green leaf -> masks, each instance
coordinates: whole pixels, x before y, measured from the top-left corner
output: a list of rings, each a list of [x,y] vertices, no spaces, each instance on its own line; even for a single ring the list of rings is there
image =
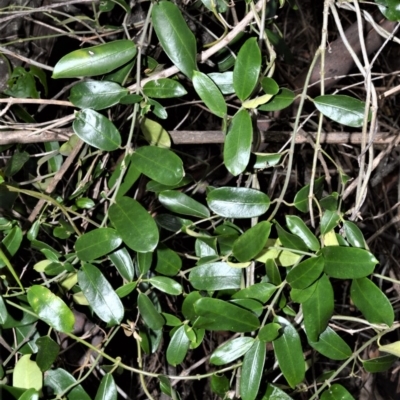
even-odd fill
[[[303,240],[298,236],[290,233],[286,231],[280,226],[278,222],[274,221],[275,223],[275,227],[277,231],[279,239],[282,244],[282,246],[287,248],[297,250],[306,251],[308,250],[307,246]]]
[[[177,68],[184,73],[187,77],[192,78],[193,71],[197,69],[196,61],[197,51],[196,39],[192,32],[187,25],[178,6],[169,1],[161,1],[153,6],[151,17],[153,25],[159,41],[164,51]]]
[[[110,284],[106,279],[98,268],[90,264],[85,264],[78,272],[78,283],[85,297],[99,318],[110,325],[115,325],[119,324],[124,316],[124,309],[122,303]]]
[[[18,399],[19,400],[39,400],[39,393],[37,390],[33,389],[29,389],[23,393]]]
[[[330,246],[320,249],[324,258],[324,271],[330,276],[334,278],[345,279],[355,279],[362,278],[372,273],[378,261],[370,252],[363,249],[349,247]]]
[[[387,355],[386,355],[367,360],[362,360],[362,362],[364,369],[368,372],[373,373],[377,373],[387,371],[393,364],[393,363],[399,358],[393,355],[389,354]]]
[[[147,96],[153,98],[174,98],[183,96],[187,94],[187,92],[183,86],[177,81],[172,79],[166,78],[160,78],[162,79],[153,80],[146,83],[143,87],[143,93]]]
[[[20,171],[29,159],[30,157],[28,153],[26,152],[22,152],[16,151],[7,162],[5,167],[4,170],[4,176],[7,177],[11,177],[15,175],[16,173]]]
[[[356,307],[361,311],[363,315],[370,323],[385,324],[391,327],[394,321],[394,313],[393,308],[389,300],[379,287],[375,285],[372,281],[367,278],[362,278],[360,279],[354,279],[352,283],[350,292],[351,298]]]
[[[261,251],[265,245],[268,239],[270,232],[271,228],[271,224],[267,221],[263,221],[248,230],[236,240],[233,246],[233,254],[236,259],[241,262],[249,261],[258,255]]]
[[[224,398],[227,392],[229,392],[230,386],[230,380],[224,375],[219,375],[215,374],[213,375],[212,375],[210,384],[212,392]]]
[[[332,329],[328,326],[325,331],[321,333],[317,342],[309,341],[310,345],[321,354],[333,360],[344,360],[348,358],[352,355],[352,350],[342,338]]]
[[[7,318],[8,314],[8,312],[3,298],[0,294],[0,326],[4,324]]]
[[[344,387],[339,384],[333,384],[327,390],[323,392],[321,396],[321,400],[354,400],[354,398]]]
[[[33,285],[29,290],[27,296],[28,301],[33,310],[40,318],[57,331],[69,333],[73,331],[75,320],[74,314],[62,300],[45,287],[37,285]]]
[[[90,145],[101,150],[108,151],[112,151],[118,149],[121,144],[121,137],[119,132],[113,123],[109,119],[95,111],[90,109],[87,109],[80,112],[76,113],[76,117],[73,123],[73,128],[74,132],[81,140]]]
[[[75,248],[78,258],[83,261],[89,261],[97,259],[111,252],[121,245],[122,240],[114,229],[108,228],[98,228],[84,234],[78,238],[75,244]]]
[[[171,295],[178,295],[182,294],[182,287],[179,283],[172,279],[167,277],[163,277],[157,276],[158,277],[153,277],[149,279],[149,283],[156,288],[161,291]]]
[[[287,276],[287,281],[292,288],[299,289],[304,289],[306,288],[316,281],[321,274],[324,268],[324,261],[323,257],[320,256],[316,257],[312,257],[298,264],[295,268],[291,269]]]
[[[293,388],[303,380],[305,375],[305,364],[299,335],[294,327],[284,318],[277,316],[274,321],[282,325],[282,335],[275,340],[273,342],[274,351],[280,368],[289,385]]]
[[[322,95],[324,96],[319,96],[314,99],[314,103],[316,107],[320,112],[334,121],[347,126],[356,127],[361,127],[363,123],[365,111],[366,103],[355,98],[344,95]]]
[[[158,330],[162,329],[163,325],[165,324],[165,320],[161,315],[156,309],[152,301],[148,297],[148,296],[142,293],[139,293],[138,298],[138,306],[141,316],[148,327],[153,330]]]
[[[350,221],[344,221],[343,224],[347,241],[352,245],[350,246],[366,249],[366,243],[363,235],[361,231],[356,224]]]
[[[171,140],[168,132],[157,122],[147,118],[143,118],[140,126],[143,134],[145,138],[149,143],[149,144],[153,146],[157,146],[167,148],[171,148]]]
[[[268,112],[277,111],[282,110],[290,106],[293,102],[295,98],[294,92],[290,90],[285,88],[281,88],[278,94],[275,95],[268,103],[260,105],[257,110]]]
[[[118,84],[114,82],[102,81],[89,81],[85,82],[80,82],[72,87],[69,99],[75,106],[84,109],[88,108],[96,110],[100,110],[108,108],[118,103],[124,96],[128,95],[128,90],[122,87]]]
[[[108,43],[77,50],[70,53],[61,58],[55,66],[52,75],[52,79],[83,77],[103,75],[121,66],[131,60],[137,53],[136,47],[134,42],[130,40],[117,40]]]
[[[320,248],[320,244],[318,240],[315,236],[310,230],[300,217],[292,215],[285,216],[286,220],[287,226],[292,233],[300,237],[310,250],[314,251],[318,251]]]
[[[169,210],[179,214],[194,216],[200,218],[209,218],[210,214],[208,208],[203,205],[190,197],[184,193],[179,191],[169,190],[165,190],[159,194],[159,200],[162,205]]]
[[[257,339],[256,339],[252,346],[244,356],[240,384],[240,395],[243,400],[254,400],[258,394],[265,363],[266,353],[266,344]]]
[[[46,372],[44,382],[45,387],[51,389],[52,395],[58,395],[65,394],[65,389],[70,389],[68,392],[68,400],[92,400],[82,387],[76,380],[75,378],[63,369],[59,368],[58,369],[50,370]]]
[[[14,367],[13,376],[13,386],[20,388],[30,389],[32,388],[38,391],[42,390],[43,382],[42,373],[35,361],[31,360],[29,355],[23,355],[18,361]]]
[[[282,390],[275,386],[269,383],[268,382],[268,387],[266,392],[262,399],[263,400],[291,400],[293,399]]]
[[[121,276],[127,281],[130,282],[134,279],[134,268],[132,260],[127,249],[126,248],[122,248],[112,253],[108,256],[110,260],[116,268]]]
[[[306,185],[296,193],[294,200],[294,206],[300,211],[305,213],[309,211],[309,204],[308,197],[310,189],[310,185]],[[324,179],[326,178],[322,177],[321,177],[314,181],[314,195],[318,198],[322,195]]]
[[[56,359],[58,355],[60,350],[60,346],[48,336],[42,336],[36,340],[36,344],[38,347],[38,352],[36,356],[36,362],[42,372],[49,370]]]
[[[168,248],[164,245],[160,245],[157,249],[157,261],[155,269],[158,273],[169,276],[173,276],[177,274],[180,270],[182,266],[182,261],[179,255],[174,251]]]
[[[108,374],[104,375],[101,381],[95,397],[95,400],[117,400],[117,388],[113,378],[111,374],[107,373]]]
[[[167,362],[171,365],[175,366],[180,363],[184,360],[190,345],[190,341],[185,332],[185,327],[186,326],[182,325],[175,331],[172,337],[168,346],[166,354]]]
[[[80,198],[75,200],[75,204],[78,208],[83,209],[89,209],[94,208],[96,204],[92,199],[88,198],[84,197],[86,198]]]
[[[276,286],[269,283],[264,282],[260,282],[252,285],[239,291],[232,296],[233,299],[246,299],[248,298],[257,300],[264,304],[266,303],[276,290],[277,288]]]
[[[231,267],[225,262],[217,262],[213,263],[207,263],[192,269],[189,275],[189,280],[193,287],[199,290],[212,290],[235,289],[239,289],[241,284],[241,279],[242,273],[240,269]]]
[[[121,197],[118,201],[109,208],[109,217],[112,223],[125,244],[134,251],[141,252],[149,252],[154,250],[158,243],[159,235],[156,223],[143,206],[137,201],[127,197]]]
[[[244,109],[240,109],[234,116],[229,126],[224,145],[224,163],[229,172],[236,176],[243,172],[247,166],[249,162],[251,150],[251,146],[253,135],[253,130],[251,118],[248,111]]]
[[[5,248],[7,254],[11,257],[15,255],[20,247],[21,243],[22,243],[23,235],[21,228],[18,226],[14,226],[8,233],[6,237],[2,240],[2,245],[0,248]],[[0,256],[0,268],[4,267],[6,265],[3,259]]]
[[[216,365],[223,365],[231,362],[242,356],[244,354],[251,348],[255,340],[254,338],[250,337],[240,337],[229,341],[225,343],[216,349],[211,355],[210,359],[210,363]]]
[[[212,331],[217,330],[227,330],[235,332],[250,332],[256,330],[260,324],[258,318],[251,312],[222,300],[209,298],[202,298],[195,302],[194,307],[196,314],[200,317],[195,324],[197,328],[204,328]]]
[[[326,234],[335,228],[340,220],[340,215],[336,212],[328,210],[326,210],[323,215],[321,219],[320,225],[321,227],[321,234],[324,235]]]
[[[208,75],[212,80],[218,87],[222,94],[226,95],[235,93],[234,92],[233,81],[233,73],[232,71],[228,71],[223,73],[215,72],[208,74]]]
[[[181,310],[184,317],[192,322],[196,319],[197,315],[194,309],[194,303],[198,300],[202,298],[201,294],[197,291],[192,291],[185,297],[182,304],[182,308]]]
[[[225,100],[216,84],[206,75],[198,71],[193,71],[193,84],[194,88],[201,99],[210,110],[214,114],[223,119],[227,113],[227,106]]]
[[[387,19],[390,21],[399,21],[400,19],[400,12],[399,5],[397,1],[398,0],[375,0],[381,12],[385,17]]]
[[[210,209],[218,215],[228,218],[250,218],[259,216],[263,214],[268,210],[270,203],[269,197],[265,194],[257,190],[245,188],[222,187],[213,190],[207,194],[207,202]]]
[[[132,156],[132,162],[139,171],[150,178],[160,183],[171,186],[179,183],[184,175],[182,160],[170,150],[164,148],[153,146],[145,146],[138,148]]]
[[[259,330],[258,336],[257,336],[260,341],[265,342],[271,342],[276,339],[279,335],[279,331],[281,328],[280,324],[274,323],[271,323],[267,324]]]
[[[254,163],[253,168],[258,169],[265,169],[276,165],[280,162],[281,156],[281,154],[277,153],[253,153],[256,157],[256,159]]]
[[[320,334],[326,329],[334,308],[334,298],[333,289],[329,279],[324,273],[316,283],[316,287],[313,293],[302,305],[304,320],[304,324],[307,335],[310,341],[317,342]]]
[[[259,78],[261,67],[261,53],[256,38],[252,37],[247,40],[240,49],[236,59],[233,74],[233,83],[236,94],[242,102],[248,98],[254,90]]]
[[[228,7],[227,3],[223,0],[218,0],[214,1],[210,0],[201,0],[204,5],[211,11],[216,11],[219,13],[223,13],[227,11]]]

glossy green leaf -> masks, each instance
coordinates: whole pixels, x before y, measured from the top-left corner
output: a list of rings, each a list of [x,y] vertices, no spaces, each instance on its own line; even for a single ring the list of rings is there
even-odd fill
[[[18,347],[18,351],[22,354],[30,354],[37,353],[38,347],[36,344],[36,340],[40,337],[35,325],[37,324],[31,324],[27,325],[19,326],[15,328],[15,339],[16,347]],[[18,346],[21,345],[21,347]]]
[[[208,218],[210,215],[208,208],[190,197],[184,193],[177,191],[171,190],[167,190],[159,193],[159,200],[162,205],[169,210],[179,214],[187,215],[196,217],[201,218]]]
[[[251,146],[253,135],[253,130],[251,118],[248,111],[244,109],[240,109],[234,116],[229,126],[224,145],[224,163],[229,172],[236,176],[243,172],[247,166],[249,162],[251,150]]]
[[[258,336],[257,336],[260,341],[265,342],[271,342],[276,339],[279,335],[279,332],[282,326],[276,323],[269,323],[262,327],[259,331]]]
[[[128,90],[122,87],[118,84],[114,82],[102,81],[88,81],[84,82],[80,82],[72,87],[69,99],[75,106],[84,109],[88,108],[96,110],[100,110],[108,108],[118,103],[124,96],[128,95]]]
[[[162,315],[165,320],[165,324],[168,326],[174,326],[172,327],[179,326],[183,323],[182,322],[180,319],[173,315],[168,313],[164,313],[163,311]]]
[[[267,259],[265,262],[266,277],[268,281],[269,282],[274,285],[280,285],[282,281],[281,275],[278,267],[273,259]]]
[[[180,295],[182,292],[182,287],[179,283],[172,279],[167,277],[156,276],[149,279],[149,283],[156,288],[161,291],[171,295]]]
[[[158,243],[159,235],[156,223],[143,206],[137,201],[127,197],[122,197],[114,204],[109,209],[109,217],[117,232],[127,246],[133,250],[139,252],[149,252],[154,250]]]
[[[318,251],[320,248],[320,244],[318,240],[315,236],[310,230],[300,217],[293,215],[288,215],[284,218],[286,219],[287,226],[291,233],[296,235],[300,237],[310,250],[314,251]]]
[[[275,80],[269,77],[264,77],[261,81],[261,85],[264,92],[264,93],[268,94],[275,95],[279,92],[279,87]]]
[[[15,366],[12,377],[13,377],[13,386],[20,388],[30,389],[32,388],[39,391],[42,389],[43,382],[42,373],[35,361],[31,360],[29,355],[23,355],[18,361]]]
[[[119,298],[123,298],[127,296],[132,293],[135,289],[137,285],[137,282],[130,282],[116,289],[115,291]]]
[[[262,221],[253,227],[248,230],[235,241],[233,248],[233,254],[236,259],[241,262],[249,261],[259,254],[265,245],[268,239],[270,233],[271,227],[270,223],[266,221]]]
[[[2,245],[7,251],[7,255],[12,256],[10,257],[14,256],[20,247],[21,243],[22,243],[23,235],[21,228],[18,226],[14,226],[8,233],[6,237],[2,240]],[[0,268],[4,267],[6,265],[5,264],[0,257]]]
[[[54,294],[47,288],[39,285],[34,285],[29,289],[27,297],[29,303],[35,313],[51,327],[58,331],[67,333],[72,332],[75,322],[75,318],[73,313],[64,302],[64,301]]]
[[[259,318],[264,311],[263,305],[258,301],[253,299],[245,298],[240,298],[236,299],[231,299],[230,302],[232,304],[237,305],[243,308],[244,309],[251,311],[256,315],[257,315]]]
[[[85,391],[82,387],[76,380],[73,376],[63,369],[60,368],[47,371],[44,378],[44,384],[47,390],[51,388],[50,392],[53,396],[58,395],[64,394],[66,389],[70,389],[68,392],[68,400],[91,400],[91,398]]]
[[[204,328],[212,331],[217,330],[227,330],[235,332],[250,332],[256,330],[260,324],[258,318],[251,312],[222,300],[209,298],[202,298],[194,303],[194,307],[196,314],[200,317],[195,324],[197,328]]]
[[[0,325],[3,325],[7,318],[8,314],[7,310],[6,305],[2,296],[0,294]]]
[[[50,369],[52,365],[55,361],[58,355],[60,350],[60,346],[48,336],[42,336],[36,340],[36,344],[38,347],[38,352],[36,356],[36,362],[41,371],[44,372]]]
[[[242,273],[240,269],[230,267],[226,262],[217,262],[213,263],[209,263],[193,268],[189,275],[189,280],[193,287],[199,290],[212,290],[235,289],[239,289],[241,284],[241,279]]]
[[[336,227],[340,220],[340,216],[337,212],[329,211],[331,210],[326,210],[323,215],[321,219],[320,225],[321,227],[321,234],[324,235],[331,231],[332,230]]]
[[[173,79],[165,78],[160,78],[162,79],[153,80],[146,83],[143,87],[143,93],[147,96],[153,98],[174,98],[183,96],[187,94],[187,92],[181,83]]]
[[[352,350],[344,340],[332,329],[328,326],[325,331],[321,333],[317,342],[309,341],[309,344],[317,351],[321,354],[333,360],[344,360],[348,358],[352,355]]]
[[[118,395],[117,388],[112,375],[108,373],[104,375],[101,381],[95,397],[95,400],[117,400]]]
[[[169,276],[173,276],[177,274],[180,270],[182,266],[182,261],[179,255],[174,251],[168,248],[164,245],[160,245],[157,249],[157,260],[155,270],[159,273]]]
[[[190,341],[186,334],[184,324],[175,331],[172,337],[168,346],[166,354],[167,362],[171,365],[175,366],[180,363],[184,360],[190,345]]]
[[[76,50],[62,57],[55,66],[52,75],[52,79],[83,77],[103,75],[121,66],[131,60],[136,55],[137,51],[136,47],[133,41],[129,40],[116,40],[108,43],[82,49]]]
[[[233,74],[233,83],[235,91],[240,100],[243,101],[249,97],[255,88],[256,84],[257,84],[261,68],[261,54],[259,46],[255,37],[252,37],[247,40],[240,49],[236,59]]]
[[[296,193],[294,200],[294,206],[300,211],[305,213],[309,211],[309,202],[308,197],[310,189],[310,185],[306,185]],[[318,198],[322,195],[324,179],[326,178],[322,177],[321,177],[314,181],[314,195]]]
[[[256,157],[255,164],[254,162],[253,168],[258,169],[264,169],[273,166],[277,165],[280,161],[281,157],[281,154],[277,153],[253,153]]]
[[[193,222],[187,219],[181,218],[177,216],[170,214],[158,214],[155,218],[157,225],[164,229],[168,231],[175,232],[182,230],[186,231],[189,226],[193,225]]]
[[[279,388],[269,383],[268,382],[268,387],[266,392],[263,397],[262,400],[292,400],[292,398]]]
[[[356,224],[350,221],[344,221],[343,224],[344,230],[346,237],[347,241],[354,247],[358,247],[361,248],[366,249],[366,243],[363,235],[360,229]]]
[[[101,114],[91,109],[86,109],[75,114],[77,115],[73,123],[73,128],[74,132],[81,140],[90,145],[101,150],[108,151],[112,151],[118,149],[121,144],[121,137],[119,132],[113,123],[107,118]]]
[[[216,349],[211,355],[210,359],[210,363],[216,365],[223,365],[231,362],[237,359],[247,352],[252,346],[255,340],[254,338],[250,337],[240,337],[229,341],[225,343]]]
[[[324,271],[330,276],[334,278],[345,279],[355,279],[362,278],[372,273],[378,261],[370,252],[363,249],[349,247],[329,246],[321,249],[322,254],[324,258]]]
[[[370,323],[385,324],[389,326],[392,326],[394,319],[394,313],[392,305],[387,297],[380,288],[367,278],[362,278],[360,279],[354,279],[351,285],[350,294],[354,305],[361,311],[363,315]]]
[[[378,6],[381,12],[385,17],[387,19],[390,21],[399,21],[400,19],[400,13],[399,4],[397,0],[375,0],[375,2]]]
[[[313,293],[302,305],[305,330],[310,341],[317,342],[320,334],[326,329],[333,312],[334,306],[334,295],[332,286],[328,277],[324,274],[316,283],[316,287]]]
[[[321,255],[317,257],[312,257],[298,264],[295,268],[291,269],[286,278],[291,287],[297,289],[304,289],[309,286],[316,281],[321,274],[324,268],[324,259]]]
[[[334,121],[347,126],[356,127],[361,127],[363,123],[366,106],[364,102],[352,97],[344,95],[322,95],[324,96],[319,96],[314,99],[314,103],[316,107],[320,112]]]
[[[227,113],[227,106],[225,100],[216,84],[208,76],[203,73],[198,71],[193,71],[193,84],[194,88],[201,99],[209,109],[213,113],[219,117],[224,118]]]
[[[281,88],[278,94],[275,95],[268,103],[260,105],[258,108],[258,110],[269,112],[282,110],[290,106],[293,102],[295,98],[295,96],[294,92],[290,90],[285,88]]]
[[[118,296],[115,292],[110,284],[106,279],[98,268],[90,264],[84,264],[78,272],[78,283],[85,297],[88,301],[93,310],[98,316],[101,319],[109,325],[116,325],[120,323],[124,315],[124,308]]]
[[[182,308],[181,310],[184,317],[192,322],[196,319],[197,315],[194,309],[194,305],[196,301],[202,298],[202,295],[197,291],[192,291],[185,297],[182,304]]]
[[[226,95],[229,94],[233,94],[234,92],[233,81],[233,73],[232,71],[229,71],[221,73],[217,72],[215,72],[208,74],[208,75],[212,80],[218,87],[222,94]]]
[[[111,252],[121,245],[122,241],[116,230],[109,228],[98,228],[84,234],[78,238],[75,244],[75,248],[78,258],[83,261],[89,261],[97,259]]]
[[[276,286],[269,283],[264,282],[260,282],[252,285],[246,288],[242,289],[235,293],[232,297],[234,299],[255,299],[259,301],[263,304],[267,302],[276,290],[277,288]]]
[[[153,260],[153,252],[147,252],[145,253],[138,253],[136,258],[137,266],[141,274],[145,275],[150,270]],[[159,245],[162,246],[164,245]]]
[[[225,0],[218,0],[214,1],[210,0],[201,0],[204,5],[211,11],[216,11],[219,13],[223,13],[227,11],[228,7],[228,5]]]
[[[171,148],[171,140],[169,134],[159,123],[148,118],[143,118],[140,126],[143,134],[145,138],[149,143],[149,144],[153,146],[157,146],[167,148]]]
[[[303,381],[305,374],[305,364],[299,335],[295,328],[284,318],[280,317],[276,317],[274,321],[282,325],[282,334],[275,340],[273,342],[274,351],[280,368],[289,385],[293,388],[298,384]]]
[[[362,362],[364,369],[368,372],[373,373],[377,373],[387,371],[393,364],[393,363],[399,358],[391,354],[388,354],[371,359],[367,360],[362,360]]]
[[[134,268],[133,264],[132,259],[127,249],[124,247],[108,255],[108,257],[119,273],[126,281],[131,282],[134,277]]]
[[[323,209],[333,211],[337,211],[338,209],[338,204],[339,194],[336,192],[334,192],[329,195],[324,197],[319,200],[320,207]]]
[[[307,251],[308,250],[307,246],[303,240],[298,236],[290,233],[285,230],[280,226],[278,222],[274,221],[275,223],[275,227],[277,231],[279,239],[282,244],[282,246],[291,249],[303,251]]]
[[[243,360],[240,384],[240,395],[243,400],[254,400],[258,394],[265,363],[266,355],[266,344],[257,339],[256,339],[250,349],[245,354]]]
[[[134,165],[141,173],[158,182],[167,185],[175,185],[180,182],[184,175],[182,160],[170,150],[164,148],[153,146],[144,146],[139,148],[138,148],[132,156],[132,161]]]
[[[154,330],[158,330],[162,329],[163,325],[165,324],[165,320],[157,310],[152,302],[147,295],[143,294],[144,293],[139,293],[138,298],[138,305],[139,311],[145,323],[150,329]]]
[[[223,187],[212,190],[207,197],[207,203],[212,211],[221,216],[228,218],[250,218],[259,216],[265,213],[268,209],[270,204],[270,200],[268,196],[262,192],[252,189],[228,187]]]
[[[339,384],[333,384],[327,390],[323,392],[321,396],[321,400],[354,400],[354,398],[344,387]]]
[[[84,197],[78,199],[76,199],[75,204],[78,208],[83,209],[89,209],[93,208],[96,204],[92,199]]]
[[[187,25],[178,6],[169,1],[161,1],[153,6],[151,17],[153,25],[159,41],[164,51],[177,68],[184,73],[187,77],[191,78],[194,70],[197,70],[196,60],[197,50],[196,39],[192,32]]]
[[[39,400],[39,392],[35,389],[31,388],[33,389],[29,389],[22,394],[18,399],[19,400]]]

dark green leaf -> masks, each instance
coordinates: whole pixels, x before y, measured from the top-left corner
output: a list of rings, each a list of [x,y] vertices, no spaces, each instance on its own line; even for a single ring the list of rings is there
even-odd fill
[[[0,326],[4,324],[7,318],[8,314],[7,309],[3,298],[0,294]]]
[[[224,145],[224,163],[229,172],[236,176],[243,172],[248,164],[250,158],[252,138],[253,138],[253,130],[251,118],[248,111],[244,109],[240,109],[234,116],[229,126]]]
[[[6,237],[2,240],[2,247],[7,251],[7,255],[11,257],[14,256],[20,247],[21,243],[22,243],[23,235],[21,228],[18,226],[14,226],[8,233]],[[3,261],[1,257],[0,258],[0,268],[1,268],[5,266],[5,262]],[[1,197],[3,195],[0,195],[0,199]]]
[[[307,246],[303,240],[298,236],[290,233],[286,231],[275,221],[275,227],[277,231],[279,239],[282,244],[282,246],[287,248],[297,250],[306,251],[308,250]]]
[[[278,94],[275,95],[268,103],[260,105],[257,110],[259,110],[267,112],[276,111],[282,110],[290,106],[293,102],[295,98],[295,93],[290,90],[285,88],[281,88]]]
[[[314,103],[316,107],[322,114],[343,125],[354,127],[361,127],[363,123],[365,111],[366,103],[355,98],[344,95],[325,95],[323,96],[319,96],[314,99]]]
[[[115,228],[125,244],[134,251],[141,252],[149,252],[154,250],[158,243],[159,235],[156,223],[143,206],[140,205],[137,201],[127,197],[122,197],[114,204],[109,209],[109,217]]]
[[[117,40],[107,43],[92,47],[77,50],[70,53],[60,59],[54,68],[52,76],[53,79],[103,75],[121,66],[129,61],[135,56],[137,51],[134,42],[130,40]]]
[[[323,392],[321,396],[321,400],[354,400],[354,398],[344,387],[339,384],[333,384],[327,390]]]
[[[365,249],[366,247],[366,243],[363,235],[361,231],[356,224],[350,221],[344,221],[343,225],[347,241],[354,247],[357,247]]]
[[[115,230],[110,228],[99,228],[84,234],[78,238],[75,244],[75,248],[77,255],[79,259],[85,261],[89,261],[94,260],[103,256],[111,252],[121,245],[122,240]]]
[[[74,314],[62,300],[45,287],[37,285],[34,285],[29,289],[27,297],[29,303],[35,313],[51,327],[58,331],[67,333],[72,332],[74,326],[75,320]]]
[[[228,187],[223,187],[212,190],[207,197],[207,203],[212,211],[221,216],[228,218],[250,218],[259,216],[263,214],[268,210],[270,203],[269,197],[265,194],[259,191],[252,189]]]
[[[44,336],[36,339],[36,344],[38,347],[38,352],[36,356],[36,362],[42,372],[49,370],[56,359],[58,355],[60,350],[60,346],[48,336]]]
[[[117,400],[117,388],[115,384],[114,380],[111,374],[107,373],[109,374],[104,375],[100,383],[100,385],[97,391],[96,395],[95,400]]]
[[[124,315],[124,309],[122,303],[110,284],[106,279],[98,268],[90,264],[84,264],[78,272],[78,283],[85,297],[96,314],[106,323],[112,325],[116,325],[120,323]]]
[[[137,284],[137,282],[130,282],[116,289],[115,291],[119,298],[122,298],[127,296],[136,288]]]
[[[184,360],[190,345],[190,341],[186,334],[184,324],[175,331],[172,337],[168,346],[166,354],[167,362],[171,365],[175,366],[180,363]]]
[[[292,233],[300,237],[310,250],[314,251],[318,251],[320,248],[320,244],[318,240],[315,236],[310,230],[300,217],[293,215],[289,215],[285,217],[286,219],[287,226]]]
[[[154,28],[156,32],[159,41],[164,51],[178,69],[182,71],[187,77],[191,78],[194,70],[197,70],[196,60],[197,50],[196,39],[192,32],[187,25],[178,7],[173,3],[169,1],[160,1],[153,7],[151,16]]]
[[[266,344],[257,339],[256,339],[250,349],[245,353],[242,366],[242,370],[240,384],[240,395],[243,400],[254,400],[258,394],[262,376],[263,374],[264,366],[266,355]]]
[[[162,328],[165,323],[164,319],[156,309],[154,305],[147,295],[143,294],[144,293],[139,293],[138,298],[138,307],[141,315],[145,323],[150,329],[154,330],[158,330],[162,329]]]
[[[134,268],[132,260],[127,249],[126,248],[122,248],[108,255],[110,260],[116,268],[121,276],[128,282],[132,281],[134,277]]]
[[[170,190],[165,190],[159,194],[159,200],[162,205],[169,210],[180,214],[198,217],[199,218],[208,218],[210,215],[208,208],[203,205],[190,197],[184,193],[178,191]]]
[[[320,225],[321,227],[321,234],[324,235],[326,234],[335,228],[340,220],[340,216],[337,212],[329,211],[331,210],[326,210],[323,215],[321,219]]]
[[[253,168],[258,169],[264,169],[273,166],[277,165],[280,161],[281,157],[281,154],[277,153],[254,153],[256,157],[255,164],[254,162]]]
[[[4,176],[7,177],[11,177],[13,176],[22,169],[24,165],[29,159],[30,158],[28,153],[26,152],[22,152],[16,151],[12,156],[7,162],[5,167],[4,170]]]
[[[86,109],[76,114],[76,117],[73,123],[73,128],[74,132],[81,140],[90,145],[101,150],[108,151],[116,150],[121,144],[121,137],[119,132],[113,123],[109,119],[95,111],[90,109]]]
[[[324,268],[324,259],[321,255],[317,257],[312,257],[298,264],[295,268],[291,269],[287,276],[287,281],[291,286],[292,288],[299,289],[304,289],[314,283],[316,279],[320,276]]]
[[[108,108],[118,103],[122,98],[128,94],[128,90],[122,87],[118,84],[114,82],[100,81],[88,81],[84,82],[80,82],[72,87],[69,99],[75,106],[84,109],[88,108],[96,110],[100,110]]]
[[[258,319],[252,312],[248,311],[222,300],[209,298],[200,298],[194,305],[195,312],[200,318],[196,322],[196,327],[211,330],[227,330],[235,332],[250,332],[257,329],[260,324]]]
[[[280,337],[273,341],[274,350],[280,368],[289,385],[293,388],[303,380],[305,375],[305,364],[299,335],[294,327],[285,319],[281,317],[276,317],[274,321],[282,325],[282,334]]]
[[[185,297],[183,302],[182,305],[182,314],[184,315],[185,319],[187,319],[193,322],[196,318],[196,313],[194,309],[194,303],[198,300],[202,298],[201,294],[197,291],[192,291]]]
[[[368,322],[380,324],[381,323],[392,326],[394,319],[394,313],[393,308],[389,300],[380,288],[367,278],[362,278],[360,279],[354,279],[352,283],[350,292],[351,298],[356,307],[360,310]]]
[[[362,362],[364,369],[368,372],[373,373],[377,373],[387,371],[393,364],[393,363],[399,358],[393,355],[389,354],[387,355],[386,355],[367,360],[363,360]]]
[[[269,282],[274,285],[280,285],[282,281],[279,269],[273,259],[267,259],[265,263],[266,277],[268,282]]]
[[[207,263],[192,269],[189,275],[189,280],[193,287],[199,290],[212,290],[235,289],[239,289],[241,284],[241,278],[242,274],[241,269],[230,267],[226,262],[217,262],[213,263]]]
[[[324,271],[330,276],[334,278],[345,279],[356,279],[364,277],[372,273],[378,261],[370,252],[363,249],[337,246],[328,246],[321,249],[325,262],[324,265]]]
[[[230,382],[228,378],[224,375],[220,375],[214,374],[211,378],[211,388],[212,392],[217,394],[222,397],[225,397],[225,395],[229,390],[230,386]]]
[[[309,211],[309,202],[308,197],[310,189],[310,185],[306,185],[296,193],[294,200],[294,206],[300,211],[305,213]],[[322,195],[323,185],[325,177],[321,177],[314,181],[314,195],[318,198]]]
[[[225,343],[221,346],[216,349],[212,354],[210,359],[210,363],[216,365],[223,365],[231,362],[242,356],[244,354],[251,348],[255,340],[254,338],[250,337],[240,337],[229,341]]]
[[[266,303],[273,294],[276,291],[277,287],[269,283],[264,282],[260,282],[252,285],[239,291],[232,296],[233,299],[256,299],[262,303]]]
[[[265,394],[262,399],[263,400],[291,400],[293,399],[282,390],[275,386],[269,383],[268,386],[267,390]]]
[[[260,341],[265,342],[271,342],[276,339],[279,335],[279,331],[281,328],[280,324],[274,323],[271,323],[267,324],[259,330],[258,336],[257,336]]]
[[[158,277],[153,277],[149,279],[149,283],[156,288],[161,291],[171,295],[180,295],[182,292],[182,287],[179,283],[172,279],[167,277],[163,277],[157,276]]]
[[[169,276],[173,276],[177,274],[180,270],[182,266],[182,261],[179,255],[174,251],[168,248],[164,245],[160,245],[157,249],[157,261],[156,265],[155,270],[160,273]]]
[[[258,80],[261,68],[261,53],[256,38],[254,37],[248,39],[241,48],[237,56],[233,73],[233,83],[236,94],[242,102],[248,98],[254,90]]]
[[[174,98],[183,96],[188,93],[183,86],[177,81],[172,79],[166,78],[159,79],[147,82],[143,87],[143,93],[147,96],[153,98]]]

